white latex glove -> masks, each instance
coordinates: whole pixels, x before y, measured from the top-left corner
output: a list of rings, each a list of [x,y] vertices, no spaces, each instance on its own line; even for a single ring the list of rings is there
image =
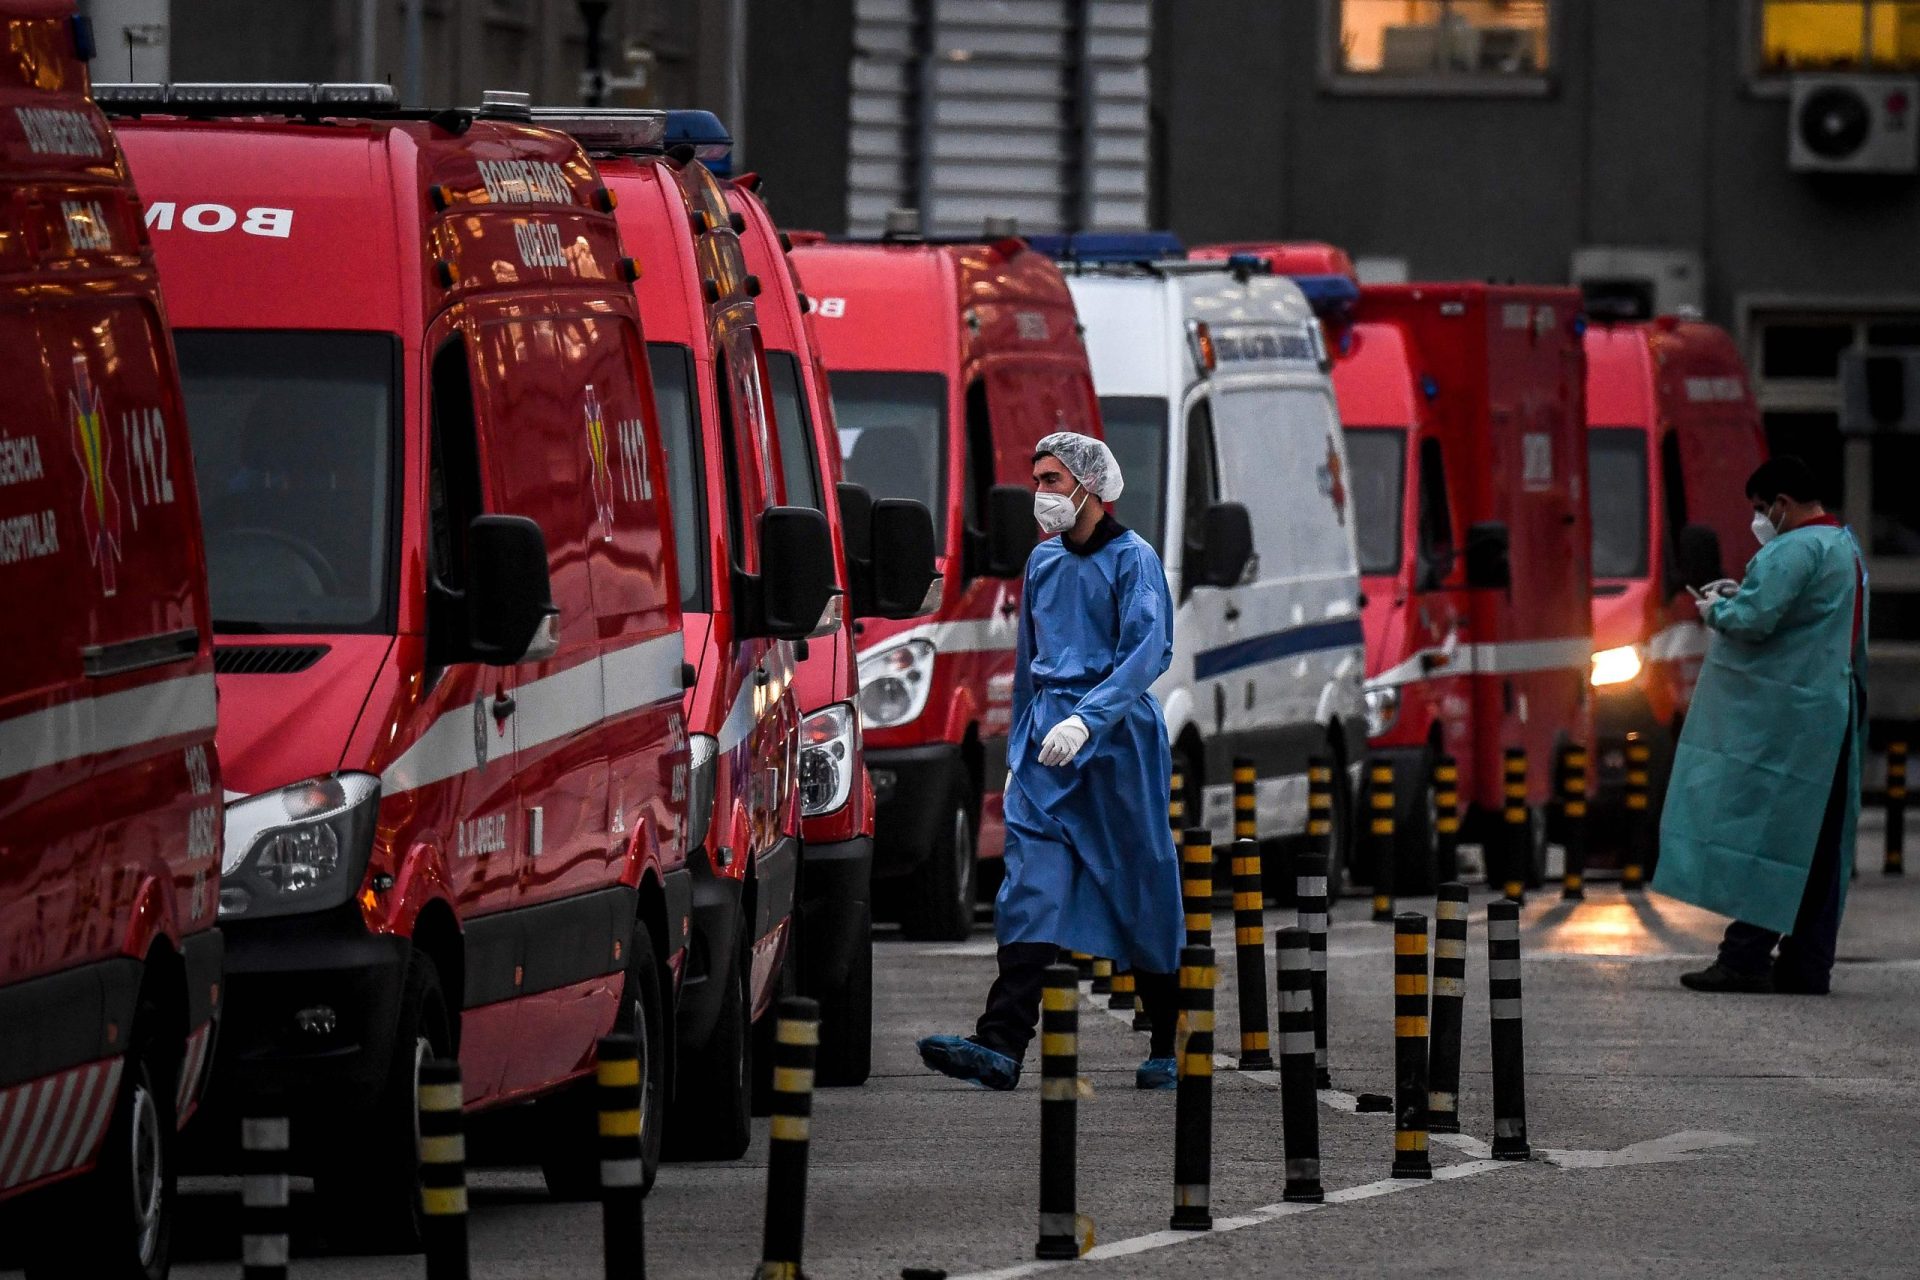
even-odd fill
[[[1707,622],[1713,605],[1720,598],[1711,594],[1704,594],[1693,599],[1693,603],[1698,611],[1703,622]]]
[[[1090,736],[1090,730],[1079,716],[1073,715],[1056,725],[1047,735],[1042,744],[1038,758],[1041,765],[1060,766],[1068,764],[1085,744]]]
[[[1738,593],[1740,586],[1740,582],[1730,578],[1722,578],[1707,584],[1702,590],[1702,594],[1710,599],[1717,598],[1730,598]]]

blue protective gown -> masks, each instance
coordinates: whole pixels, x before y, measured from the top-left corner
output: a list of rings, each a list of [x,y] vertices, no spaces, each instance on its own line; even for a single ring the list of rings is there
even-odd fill
[[[1045,943],[1106,958],[1140,971],[1176,972],[1184,931],[1179,864],[1165,814],[1172,767],[1162,708],[1148,690],[1171,663],[1173,609],[1162,565],[1140,537],[1103,522],[1109,541],[1097,530],[1083,555],[1056,538],[1041,542],[1030,555],[1022,596],[1009,754],[1012,782],[1005,796],[1005,877],[995,905],[998,943]],[[1048,768],[1037,759],[1047,732],[1071,715],[1079,715],[1091,732],[1087,743],[1068,765]]]
[[[1705,909],[1780,933],[1792,933],[1844,741],[1851,737],[1840,850],[1843,868],[1851,865],[1859,806],[1859,774],[1865,717],[1865,606],[1861,601],[1860,639],[1854,637],[1855,598],[1861,577],[1859,548],[1848,530],[1831,525],[1798,527],[1769,541],[1751,560],[1737,594],[1714,603],[1704,618],[1711,634],[1705,662],[1679,741],[1660,828],[1660,854],[1653,888]],[[1840,875],[1842,902],[1850,878]]]

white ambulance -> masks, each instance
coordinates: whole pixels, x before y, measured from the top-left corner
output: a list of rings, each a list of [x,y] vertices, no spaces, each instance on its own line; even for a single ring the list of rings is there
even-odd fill
[[[1190,261],[1167,234],[1083,234],[1031,239],[1060,260],[1082,322],[1106,437],[1126,478],[1115,516],[1153,545],[1163,560],[1176,606],[1173,664],[1153,689],[1165,710],[1175,767],[1187,780],[1187,810],[1222,843],[1233,838],[1232,771],[1236,756],[1257,766],[1257,831],[1263,843],[1296,836],[1305,828],[1308,759],[1321,754],[1334,761],[1336,861],[1344,866],[1355,788],[1366,742],[1361,596],[1345,447],[1323,334],[1311,307],[1296,284],[1247,263]]]

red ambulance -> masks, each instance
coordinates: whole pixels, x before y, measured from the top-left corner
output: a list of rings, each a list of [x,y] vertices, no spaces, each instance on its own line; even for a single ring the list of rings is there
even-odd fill
[[[571,133],[595,156],[624,240],[641,264],[633,288],[648,325],[647,343],[672,494],[686,660],[693,673],[685,704],[693,754],[688,836],[690,940],[675,1019],[675,1080],[666,1142],[679,1158],[730,1159],[744,1153],[750,1139],[756,1075],[765,1086],[768,1055],[755,1053],[755,1025],[767,1036],[793,936],[791,917],[800,874],[799,725],[796,642],[832,635],[842,618],[829,525],[816,509],[781,506],[786,488],[756,297],[763,287],[747,267],[726,192],[689,145],[664,154],[666,119],[661,111],[541,109],[538,119]],[[804,625],[770,628],[759,598],[776,589],[821,593]]]
[[[459,1055],[469,1110],[549,1097],[543,1158],[550,1186],[565,1194],[594,1186],[598,1167],[590,1084],[596,1039],[620,1027],[642,1042],[647,1133],[658,1136],[666,1094],[670,972],[688,945],[689,795],[713,776],[690,766],[672,492],[640,325],[608,190],[570,138],[532,126],[521,95],[492,95],[480,111],[396,111],[386,86],[125,86],[112,96],[136,175],[151,185],[146,213],[174,316],[201,485],[221,675],[221,745],[230,783],[221,919],[228,938],[229,1026],[218,1061],[220,1113],[285,1107],[298,1164],[314,1173],[329,1227],[363,1244],[406,1245],[417,1233],[416,1071],[423,1058]],[[781,591],[744,579],[761,617],[779,620]]]
[[[913,498],[933,511],[943,580],[941,607],[923,622],[864,621],[855,629],[860,657],[861,711],[876,799],[875,893],[911,939],[961,939],[972,931],[979,860],[999,858],[1005,837],[1001,815],[1021,579],[1037,532],[1031,512],[1030,464],[1035,444],[1056,429],[1100,434],[1099,411],[1071,297],[1055,264],[1011,235],[988,243],[800,243],[791,255],[813,306],[847,477],[879,498]]]
[[[1211,253],[1252,253],[1295,278],[1321,309],[1335,355],[1334,382],[1346,435],[1364,594],[1370,755],[1396,763],[1397,893],[1424,891],[1457,869],[1438,865],[1431,775],[1442,752],[1458,760],[1464,841],[1497,848],[1503,809],[1503,751],[1526,748],[1536,877],[1545,854],[1544,823],[1558,746],[1590,741],[1591,580],[1580,297],[1571,289],[1471,284],[1356,285],[1346,253],[1325,244],[1215,246]],[[1362,865],[1353,878],[1371,879],[1375,869]]]
[[[849,600],[846,626],[815,641],[799,665],[796,688],[802,714],[800,772],[803,836],[799,899],[800,963],[796,977],[800,992],[821,1001],[820,1082],[831,1085],[863,1083],[870,1071],[872,993],[871,884],[876,810],[862,735],[853,629],[867,619],[918,617],[938,606],[934,527],[930,512],[916,500],[873,497],[864,487],[846,482],[830,391],[807,298],[786,255],[792,242],[778,231],[749,175],[727,186],[729,202],[740,219],[748,269],[764,284],[759,305],[789,503],[820,508],[830,516]]]
[[[1707,637],[1687,587],[1738,574],[1753,546],[1744,482],[1767,455],[1766,437],[1737,347],[1723,329],[1695,320],[1663,316],[1647,322],[1595,323],[1585,334],[1586,402],[1593,537],[1594,654],[1591,668],[1597,738],[1594,865],[1608,865],[1620,852],[1627,737],[1638,734],[1652,749],[1654,808],[1663,795],[1672,753],[1706,651]]]
[[[8,405],[0,424],[0,587],[18,623],[0,679],[0,1201],[10,1201],[0,1235],[32,1275],[164,1276],[172,1231],[176,1130],[198,1107],[221,1007],[221,935],[214,922],[221,875],[221,774],[215,743],[214,653],[192,456],[174,358],[137,194],[113,135],[88,95],[92,31],[69,0],[0,0],[0,253],[0,378]]]

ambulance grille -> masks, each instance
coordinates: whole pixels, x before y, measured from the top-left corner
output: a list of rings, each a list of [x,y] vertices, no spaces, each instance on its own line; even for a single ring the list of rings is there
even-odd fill
[[[325,645],[220,645],[215,647],[215,669],[218,674],[292,674],[306,670],[330,650]]]

